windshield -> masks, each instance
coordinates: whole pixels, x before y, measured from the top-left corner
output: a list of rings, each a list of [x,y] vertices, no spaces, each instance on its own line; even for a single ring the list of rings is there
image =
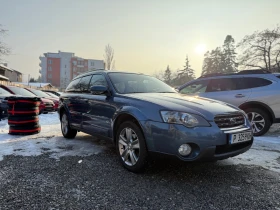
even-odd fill
[[[175,93],[176,91],[171,87],[165,83],[160,80],[150,76],[138,74],[128,73],[110,73],[108,74],[117,92],[122,94],[133,93]]]
[[[0,95],[11,95],[11,93],[10,93],[4,89],[0,87]]]
[[[9,89],[17,95],[28,96],[32,97],[37,96],[32,93],[23,88],[15,87],[9,87]]]
[[[58,96],[52,93],[48,92],[43,92],[54,98],[60,98]]]
[[[33,89],[30,90],[36,95],[40,97],[43,97],[50,98],[50,96],[42,91]]]

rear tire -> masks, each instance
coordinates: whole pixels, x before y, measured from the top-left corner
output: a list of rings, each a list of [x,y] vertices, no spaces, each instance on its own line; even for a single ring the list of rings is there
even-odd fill
[[[128,121],[121,124],[117,131],[116,138],[116,148],[119,155],[119,158],[123,166],[128,170],[135,173],[140,172],[144,169],[147,163],[148,155],[145,139],[142,133],[140,128],[136,124],[131,121]]]
[[[256,108],[249,108],[244,110],[246,113],[251,124],[253,131],[254,136],[261,136],[268,132],[271,126],[271,121],[267,112],[263,111],[262,109]]]
[[[74,139],[77,134],[77,130],[71,128],[69,122],[67,114],[64,112],[63,111],[61,118],[61,130],[64,137],[68,139]]]

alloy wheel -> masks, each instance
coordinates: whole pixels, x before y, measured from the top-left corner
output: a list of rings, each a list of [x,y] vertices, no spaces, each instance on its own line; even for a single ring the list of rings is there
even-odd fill
[[[61,121],[61,125],[62,131],[64,134],[67,134],[68,130],[68,120],[66,114],[63,114]]]
[[[119,136],[118,147],[119,145],[119,152],[124,163],[129,166],[132,166],[136,164],[139,158],[140,154],[140,146],[138,137],[133,129],[126,127],[121,132]]]
[[[260,114],[255,112],[248,112],[247,115],[252,127],[253,131],[253,133],[258,133],[262,131],[264,129],[265,125],[265,121],[264,117]]]

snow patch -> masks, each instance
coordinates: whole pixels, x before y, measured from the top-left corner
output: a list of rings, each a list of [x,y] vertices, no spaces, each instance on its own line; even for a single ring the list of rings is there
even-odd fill
[[[280,173],[280,164],[279,160],[280,156],[280,138],[276,137],[267,137],[263,136],[261,137],[255,137],[255,139],[253,145],[250,150],[244,153],[226,160],[225,160],[218,162],[218,164],[229,165],[235,165],[239,164],[248,165],[253,165],[260,166],[266,169],[274,171]]]
[[[7,120],[0,121],[0,162],[5,155],[30,156],[36,156],[44,154],[49,154],[49,157],[59,160],[60,157],[69,156],[89,156],[94,154],[98,154],[106,149],[106,147],[98,144],[100,143],[96,140],[94,140],[92,136],[82,133],[78,133],[77,137],[72,140],[66,139],[62,136],[60,128],[60,122],[57,113],[51,113],[47,114],[43,114],[39,116],[40,120],[39,121],[41,125],[41,132],[37,134],[23,136],[19,135],[12,135],[8,134],[9,128]]]

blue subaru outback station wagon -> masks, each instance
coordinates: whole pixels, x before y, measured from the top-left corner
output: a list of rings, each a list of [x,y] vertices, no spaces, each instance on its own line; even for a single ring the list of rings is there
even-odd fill
[[[59,112],[62,133],[65,138],[74,138],[79,131],[102,138],[111,140],[116,146],[120,161],[126,169],[135,172],[142,170],[147,162],[149,153],[154,152],[176,156],[183,161],[210,160],[222,160],[243,153],[249,149],[253,142],[252,128],[244,112],[232,105],[210,99],[198,97],[190,97],[179,93],[163,82],[153,77],[147,75],[104,70],[87,72],[73,79],[65,91],[60,97]]]

